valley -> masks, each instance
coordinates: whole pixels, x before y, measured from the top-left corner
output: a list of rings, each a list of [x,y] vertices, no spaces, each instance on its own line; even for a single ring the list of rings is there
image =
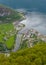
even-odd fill
[[[46,0],[0,0],[0,65],[46,65]]]
[[[0,12],[1,10],[0,15],[0,22],[1,20],[0,25],[0,52],[10,53],[11,52],[15,52],[21,49],[24,49],[32,47],[37,44],[42,42],[45,43],[46,43],[46,36],[42,34],[36,30],[31,27],[26,26],[25,21],[28,22],[27,17],[23,12],[20,12],[16,10],[16,11],[10,8],[4,6],[0,6]],[[23,22],[24,22],[24,23],[23,24]],[[30,25],[29,24],[29,26],[30,26]]]

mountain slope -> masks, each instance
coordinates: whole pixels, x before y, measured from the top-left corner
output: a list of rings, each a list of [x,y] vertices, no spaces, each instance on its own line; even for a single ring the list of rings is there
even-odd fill
[[[22,17],[22,15],[18,12],[13,9],[10,8],[2,5],[0,5],[0,23],[8,22],[12,22],[20,20]]]
[[[11,53],[11,55],[9,57],[0,54],[0,63],[1,65],[46,65],[46,44],[39,44],[33,47],[33,48],[28,48],[24,50],[21,50],[15,53]],[[2,57],[3,57],[3,58]],[[2,58],[2,59],[1,59]],[[2,63],[3,62],[3,63]]]

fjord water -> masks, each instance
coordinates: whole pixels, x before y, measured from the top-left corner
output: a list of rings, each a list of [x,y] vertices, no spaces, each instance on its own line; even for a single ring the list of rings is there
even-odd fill
[[[28,12],[27,16],[26,14],[26,20],[23,20],[22,23],[23,23],[27,26],[21,31],[25,31],[23,30],[33,28],[35,29],[41,33],[46,35],[46,0],[0,0],[0,4],[3,4],[15,9],[18,9]],[[29,12],[30,12],[30,13],[29,14]]]
[[[27,9],[31,11],[37,11],[46,12],[46,0],[0,0],[0,3],[3,4],[10,6],[10,7],[19,9],[21,8],[24,9],[22,8]]]

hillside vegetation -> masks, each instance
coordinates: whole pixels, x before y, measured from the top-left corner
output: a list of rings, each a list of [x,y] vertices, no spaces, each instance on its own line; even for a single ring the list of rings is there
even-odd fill
[[[11,22],[17,21],[22,19],[21,18],[23,19],[22,16],[23,15],[13,9],[10,8],[2,5],[0,5],[0,23]]]
[[[8,23],[6,24],[1,24],[0,27],[0,51],[4,51],[3,50],[2,48],[6,48],[4,49],[5,51],[7,46],[7,49],[11,49],[13,47],[15,38],[16,37],[15,33],[16,35],[16,30],[14,30],[14,27],[12,23]],[[3,45],[4,43],[5,45],[6,46]]]
[[[17,31],[15,27],[14,26],[13,21],[15,23],[19,22],[18,23],[20,22],[18,21],[23,19],[23,15],[13,9],[10,8],[3,5],[0,5],[0,52],[2,52],[6,51],[7,53],[7,50],[12,50],[14,47],[15,42],[17,33],[15,32]]]
[[[26,48],[28,49],[18,51],[15,53],[11,53],[9,57],[6,56],[2,54],[0,54],[0,65],[46,65],[46,44],[39,44],[35,45],[35,46],[31,48]],[[1,58],[2,58],[2,59],[1,60]]]

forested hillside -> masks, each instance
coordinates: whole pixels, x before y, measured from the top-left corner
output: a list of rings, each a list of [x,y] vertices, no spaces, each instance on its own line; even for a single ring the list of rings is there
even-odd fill
[[[28,49],[17,51],[15,54],[15,52],[10,54],[10,56],[9,57],[2,54],[0,54],[0,65],[46,65],[46,44],[39,44],[35,45],[35,46],[31,48],[26,48]]]

